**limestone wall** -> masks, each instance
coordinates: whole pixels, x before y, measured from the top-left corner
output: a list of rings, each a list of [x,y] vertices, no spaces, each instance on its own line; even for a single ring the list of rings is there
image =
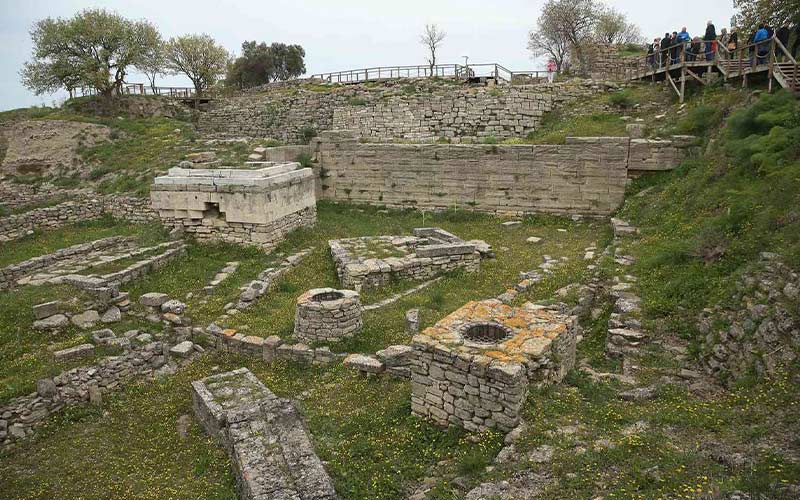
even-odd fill
[[[335,131],[326,133],[314,141],[321,195],[324,199],[400,207],[437,208],[460,207],[484,211],[518,213],[539,212],[603,215],[611,214],[623,200],[632,151],[636,153],[633,167],[642,170],[674,169],[693,149],[677,145],[672,141],[653,141],[623,138],[569,138],[564,145],[531,145],[399,144],[358,142],[352,134]]]
[[[594,79],[623,80],[628,69],[640,63],[644,57],[645,51],[640,55],[621,55],[626,47],[622,45],[611,45],[599,42],[591,42],[582,46],[583,64],[573,48],[571,55],[571,60],[575,69],[578,74],[584,74]]]
[[[0,218],[0,242],[13,240],[25,236],[28,232],[39,229],[52,229],[84,221],[97,219],[108,213],[117,218],[135,223],[144,223],[157,220],[157,216],[150,206],[149,199],[115,195],[97,195],[76,201],[68,201],[52,207],[35,209],[16,215]]]
[[[589,82],[574,82],[520,86],[502,86],[491,88],[472,88],[459,85],[434,85],[427,81],[406,80],[392,85],[378,87],[362,85],[353,85],[317,91],[305,89],[251,93],[214,100],[209,110],[199,117],[198,127],[203,133],[224,136],[269,137],[292,143],[300,142],[311,128],[317,133],[332,129],[349,129],[365,137],[432,139],[440,137],[454,138],[495,136],[501,138],[521,136],[537,128],[544,114],[560,104],[579,97],[604,91],[605,87]]]

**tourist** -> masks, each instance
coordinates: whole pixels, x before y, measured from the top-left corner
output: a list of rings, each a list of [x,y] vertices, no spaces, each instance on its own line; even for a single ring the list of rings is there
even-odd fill
[[[768,31],[764,25],[761,25],[754,35],[752,42],[756,44],[757,56],[757,65],[766,64],[769,50],[769,45],[766,41],[770,39]]]
[[[686,27],[683,27],[680,33],[678,33],[676,41],[677,44],[682,45],[676,49],[676,62],[680,62],[681,55],[681,47],[684,55],[690,44],[692,40],[691,36],[689,35]]]
[[[553,83],[555,72],[557,68],[557,67],[556,63],[554,59],[549,59],[546,67],[547,71],[547,75],[548,83]]]
[[[671,43],[670,38],[670,34],[667,32],[661,40],[660,45],[660,50],[659,57],[661,66],[666,66],[668,59],[669,50]]]
[[[653,43],[648,44],[647,49],[647,55],[646,59],[648,67],[655,68],[655,54],[658,49],[659,43],[658,38],[654,38]]]
[[[732,28],[730,33],[729,38],[726,44],[726,47],[731,54],[737,50],[738,46],[738,33],[736,29]]]
[[[715,51],[715,45],[717,37],[715,27],[711,20],[708,20],[706,30],[703,39],[705,42],[705,60],[708,61],[713,59],[713,55]]]
[[[680,43],[678,39],[678,32],[673,32],[669,42],[670,50],[670,56],[671,64],[677,64],[679,57],[679,47]]]
[[[695,36],[692,41],[686,53],[686,61],[696,61],[698,57],[703,51],[704,46],[703,41],[699,36]]]

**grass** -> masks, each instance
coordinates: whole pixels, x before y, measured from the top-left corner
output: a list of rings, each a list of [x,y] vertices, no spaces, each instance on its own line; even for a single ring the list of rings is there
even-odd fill
[[[787,93],[781,92],[771,96],[764,96],[753,106],[733,112],[712,147],[702,157],[687,161],[678,169],[668,174],[638,181],[631,187],[631,193],[653,186],[646,196],[630,197],[620,215],[640,226],[642,236],[631,243],[629,251],[640,258],[636,266],[643,295],[645,311],[649,320],[668,323],[668,327],[692,340],[697,339],[693,324],[698,312],[709,305],[726,299],[737,276],[746,271],[762,251],[772,251],[782,254],[794,268],[800,263],[800,215],[796,209],[800,200],[800,155],[796,146],[800,127],[797,102]],[[715,115],[725,115],[730,109],[716,109]]]
[[[39,256],[51,253],[59,249],[116,235],[125,236],[134,236],[139,246],[148,246],[165,241],[166,237],[166,230],[159,225],[133,225],[129,223],[116,220],[108,215],[98,219],[84,222],[74,225],[46,231],[36,229],[32,234],[11,242],[3,243],[3,250],[0,254],[0,267],[4,267],[14,264]]]

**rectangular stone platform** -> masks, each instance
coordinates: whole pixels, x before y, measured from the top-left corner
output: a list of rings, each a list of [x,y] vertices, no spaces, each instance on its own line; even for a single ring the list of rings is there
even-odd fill
[[[480,265],[481,255],[476,242],[466,242],[453,234],[438,228],[414,228],[414,236],[381,236],[341,239],[329,241],[329,246],[336,265],[337,273],[343,287],[358,290],[382,286],[393,280],[407,279],[414,280],[425,280],[458,268],[462,268],[469,272],[477,271]],[[486,246],[484,242],[479,242],[480,246]]]
[[[236,476],[240,498],[244,500],[338,500],[331,480],[314,450],[305,424],[291,401],[278,398],[245,367],[230,372],[214,375],[192,383],[194,411],[207,433],[219,440],[229,453]]]
[[[254,170],[242,169],[197,169],[171,168],[166,176],[157,177],[151,187],[151,199],[154,208],[165,223],[193,234],[200,239],[220,239],[233,242],[253,244],[270,249],[274,248],[288,232],[299,227],[312,225],[316,220],[316,199],[314,189],[314,176],[311,169],[300,167],[299,163],[286,163]]]

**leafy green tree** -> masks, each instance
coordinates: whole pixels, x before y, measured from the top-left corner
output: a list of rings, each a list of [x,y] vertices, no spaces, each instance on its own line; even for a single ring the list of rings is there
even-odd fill
[[[158,32],[154,32],[149,35],[155,37],[147,43],[148,50],[143,53],[140,59],[135,65],[136,69],[147,77],[154,95],[156,92],[156,80],[160,74],[162,76],[168,73],[165,43]]]
[[[165,51],[168,69],[185,75],[193,82],[197,96],[202,95],[202,92],[217,82],[219,77],[225,73],[231,57],[227,50],[222,46],[216,43],[213,38],[205,34],[191,34],[170,39],[166,46]]]
[[[152,43],[159,37],[156,28],[147,21],[133,21],[102,9],[86,9],[69,19],[57,18],[46,18],[35,23],[30,33],[34,47],[32,60],[26,63],[21,71],[22,83],[38,95],[64,88],[70,92],[79,86],[95,88],[105,98],[110,99],[121,90],[128,68],[140,62],[143,55],[152,49]]]
[[[768,24],[774,27],[778,27],[787,22],[791,22],[800,23],[800,0],[733,0],[734,7],[738,10],[731,20],[732,25],[736,26],[741,29],[746,33],[750,33],[756,29],[759,24]]]
[[[242,55],[235,60],[228,69],[226,80],[226,85],[239,88],[247,88],[272,82],[286,80],[300,76],[306,72],[304,61],[305,51],[300,45],[289,45],[281,43],[274,43],[268,46],[265,42],[245,41],[242,45]]]

